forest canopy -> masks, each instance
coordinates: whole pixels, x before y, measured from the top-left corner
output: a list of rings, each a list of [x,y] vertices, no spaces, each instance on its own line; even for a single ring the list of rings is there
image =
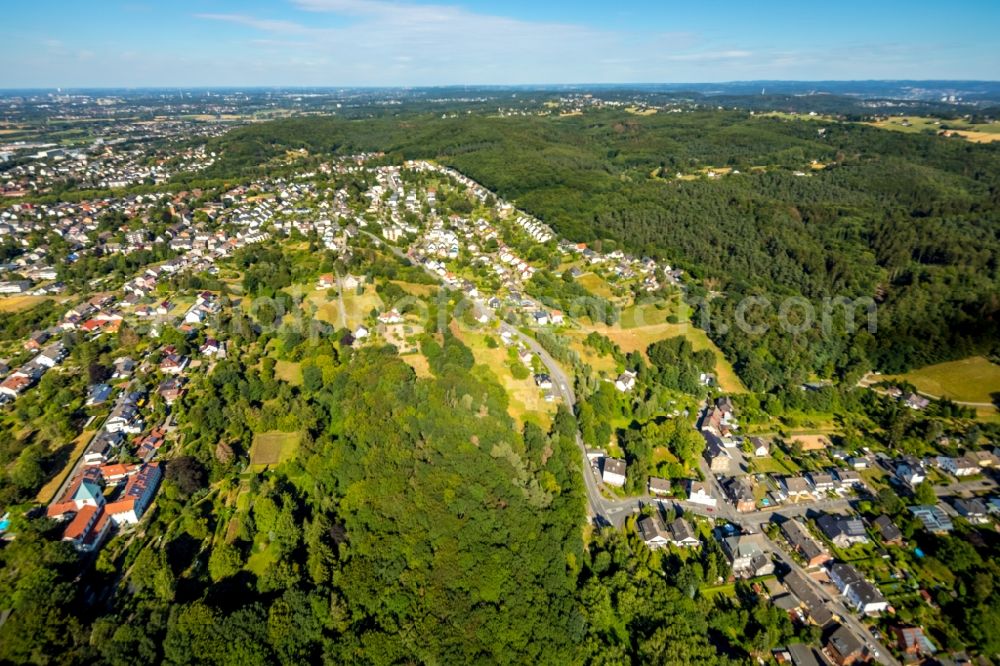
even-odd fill
[[[811,375],[845,378],[871,368],[894,372],[943,360],[997,350],[1000,282],[1000,148],[941,137],[893,133],[858,124],[783,119],[722,111],[638,116],[608,111],[572,117],[459,117],[401,116],[349,121],[337,118],[290,119],[238,129],[217,140],[224,156],[209,175],[254,174],[266,160],[288,148],[305,148],[316,154],[385,150],[388,159],[432,158],[458,169],[552,225],[563,237],[586,242],[614,241],[630,251],[668,260],[701,281],[689,296],[699,307],[712,298],[707,328],[751,389],[766,390],[799,382]],[[790,336],[774,325],[763,335],[750,335],[731,325],[735,307],[744,297],[764,295],[775,301],[795,294],[818,304],[825,298],[873,299],[878,305],[878,329],[824,335],[815,327]],[[734,174],[717,178],[705,177],[708,168],[732,169]]]

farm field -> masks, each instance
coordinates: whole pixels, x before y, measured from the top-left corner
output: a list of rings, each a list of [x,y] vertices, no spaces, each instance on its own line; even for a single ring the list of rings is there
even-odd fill
[[[298,447],[300,439],[300,432],[286,432],[272,431],[274,432],[255,433],[250,453],[251,465],[256,468],[260,469],[279,464],[292,457]]]
[[[51,298],[48,296],[24,295],[15,295],[13,296],[0,297],[0,313],[14,313],[27,310],[42,302]]]
[[[920,391],[934,396],[943,397],[962,402],[983,403],[987,406],[993,401],[992,395],[1000,392],[1000,366],[981,356],[927,366],[904,374],[884,376],[879,379],[886,381],[905,381],[911,383]]]
[[[895,116],[888,119],[867,124],[883,129],[908,133],[913,133],[949,131],[959,135],[970,141],[978,143],[1000,141],[1000,123],[982,124],[973,124],[961,119],[955,120],[944,120],[933,118],[914,116]]]

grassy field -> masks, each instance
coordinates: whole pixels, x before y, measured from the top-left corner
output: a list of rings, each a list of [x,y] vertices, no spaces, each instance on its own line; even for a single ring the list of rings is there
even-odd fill
[[[575,280],[580,285],[596,296],[609,299],[613,298],[613,293],[610,285],[600,276],[594,273],[585,273]]]
[[[584,328],[587,331],[594,330],[606,336],[616,343],[626,353],[638,350],[644,353],[647,347],[655,341],[678,336],[686,337],[692,344],[694,350],[711,349],[716,357],[716,372],[720,388],[727,393],[744,393],[746,389],[728,361],[703,330],[697,328],[690,324],[682,323],[675,324],[664,322],[663,323],[625,328],[619,325],[592,324]]]
[[[76,461],[83,453],[91,438],[95,435],[96,431],[92,430],[88,430],[81,433],[72,443],[73,448],[68,457],[65,467],[40,489],[36,497],[36,501],[43,504],[49,504],[55,497],[55,495],[66,478],[72,471]]]
[[[414,353],[400,356],[401,359],[413,368],[418,378],[419,377],[426,378],[432,376],[427,359],[422,353]]]
[[[983,357],[978,356],[961,360],[932,365],[900,375],[895,375],[880,377],[885,381],[906,381],[914,385],[918,390],[934,396],[945,397],[961,402],[992,403],[992,394],[1000,393],[1000,365],[995,364]]]
[[[382,302],[372,285],[366,285],[364,293],[359,295],[353,290],[344,290],[343,298],[344,306],[344,316],[348,328],[353,330],[362,323],[373,309],[382,307]],[[325,290],[312,290],[305,299],[317,306],[316,318],[338,327],[342,324],[339,300],[336,296],[328,296]]]
[[[570,341],[570,347],[579,354],[580,358],[586,363],[590,365],[595,371],[610,374],[616,370],[616,363],[614,359],[611,355],[600,355],[597,351],[590,347],[585,345],[582,341],[586,338],[587,332],[579,330],[569,330],[565,334]]]
[[[493,372],[499,382],[506,390],[509,400],[509,414],[520,423],[530,420],[547,429],[556,408],[556,403],[546,402],[542,392],[535,384],[531,376],[522,380],[515,379],[507,366],[507,350],[502,345],[491,349],[485,342],[487,334],[464,330],[453,321],[451,329],[472,351],[477,364],[485,365]]]
[[[252,467],[262,469],[268,466],[280,464],[293,456],[298,447],[300,439],[300,432],[275,432],[255,433],[250,453]]]
[[[408,293],[418,297],[424,297],[432,295],[438,291],[439,287],[433,284],[426,284],[407,282],[399,280],[391,280],[392,283],[398,286]]]
[[[970,141],[978,143],[1000,141],[1000,123],[980,124],[975,124],[962,120],[941,120],[933,118],[914,116],[896,116],[880,121],[867,124],[884,129],[908,133],[915,133],[949,131],[959,135]]]
[[[275,367],[275,377],[280,380],[284,381],[294,386],[299,386],[302,382],[302,377],[301,364],[299,363],[282,360],[277,360]]]
[[[15,313],[27,310],[42,302],[51,298],[47,296],[17,295],[13,296],[0,297],[0,313]]]

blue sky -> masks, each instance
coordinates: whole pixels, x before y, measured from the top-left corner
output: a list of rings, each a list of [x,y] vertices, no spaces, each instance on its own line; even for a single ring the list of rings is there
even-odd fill
[[[1000,1],[846,0],[831,2],[748,0],[625,1],[479,0],[142,0],[126,1],[39,0],[7,3],[0,52],[0,87],[179,86],[315,86],[664,82],[704,82],[761,79],[999,79],[1000,70]]]

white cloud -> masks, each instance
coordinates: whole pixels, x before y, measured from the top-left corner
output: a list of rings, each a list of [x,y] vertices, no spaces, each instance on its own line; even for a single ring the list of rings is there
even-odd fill
[[[460,6],[377,0],[291,0],[296,8],[316,16],[315,20],[300,21],[276,20],[243,14],[198,14],[198,18],[229,23],[266,33],[266,39],[275,41],[294,36],[299,47],[311,49],[337,65],[325,80],[315,83],[413,85],[463,83],[528,83],[638,80],[651,57],[666,53],[680,57],[698,41],[688,32],[643,33],[605,30],[567,22],[531,21],[471,11]],[[372,70],[387,69],[380,80],[371,81]]]

